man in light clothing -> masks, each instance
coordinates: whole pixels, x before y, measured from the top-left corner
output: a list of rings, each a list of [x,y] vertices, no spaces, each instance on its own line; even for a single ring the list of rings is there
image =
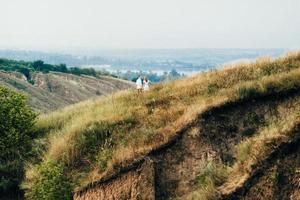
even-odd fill
[[[138,93],[138,94],[142,93],[143,86],[141,78],[141,76],[139,75],[136,81],[136,85]]]

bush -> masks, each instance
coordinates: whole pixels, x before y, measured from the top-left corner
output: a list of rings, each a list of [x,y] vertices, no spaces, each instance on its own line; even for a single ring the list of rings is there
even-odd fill
[[[224,183],[227,178],[228,172],[229,169],[225,166],[221,164],[218,164],[213,162],[209,162],[206,166],[197,177],[196,180],[197,181],[199,186],[204,187],[208,186],[211,182],[212,183],[217,186],[219,186],[223,183]]]
[[[0,194],[12,193],[12,190],[17,190],[19,184],[23,176],[24,172],[23,167],[25,159],[28,157],[31,147],[31,143],[33,135],[31,131],[36,117],[36,115],[27,104],[27,100],[25,96],[17,93],[7,88],[0,86],[0,177],[1,175],[0,184]]]
[[[217,189],[217,187],[221,185],[227,180],[229,172],[230,172],[230,168],[219,163],[216,163],[212,161],[206,165],[198,176],[197,175],[196,181],[198,184],[199,188],[189,194],[186,199],[189,200],[203,199],[204,200],[215,200],[220,199],[220,195]]]
[[[35,177],[33,184],[29,191],[26,194],[26,198],[34,200],[46,199],[49,200],[67,200],[72,198],[71,196],[72,190],[67,177],[64,173],[64,168],[62,164],[56,164],[50,161],[45,164],[38,166],[37,171],[37,177]]]

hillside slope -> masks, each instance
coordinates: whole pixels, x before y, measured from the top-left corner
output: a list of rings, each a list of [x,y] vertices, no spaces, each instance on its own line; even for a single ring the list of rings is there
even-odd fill
[[[44,112],[52,111],[90,98],[103,95],[107,95],[117,91],[127,89],[134,85],[130,82],[106,76],[100,76],[96,77],[80,75],[80,76],[65,73],[55,72],[46,73],[36,72],[31,72],[31,80],[34,84],[30,84],[25,76],[18,72],[10,72],[0,71],[0,83],[28,95],[30,99],[30,103],[33,108],[39,111]]]
[[[286,155],[299,159],[298,150],[292,147],[299,144],[300,103],[300,52],[274,60],[268,58],[260,59],[253,63],[227,67],[223,70],[205,73],[184,79],[154,86],[150,92],[138,97],[131,91],[122,92],[93,101],[87,101],[41,117],[36,126],[36,133],[46,136],[35,141],[38,155],[28,167],[23,187],[26,191],[26,196],[31,199],[49,198],[68,199],[73,193],[75,199],[209,199],[227,198],[231,199],[254,198],[256,194],[246,191],[255,191],[264,181],[259,169],[267,168],[272,174],[272,167],[280,166],[276,162],[267,165],[266,160],[280,160]],[[299,197],[298,179],[288,178],[298,173],[299,163],[289,163],[288,160],[283,160],[292,171],[277,172],[286,178],[289,191],[277,190],[280,194],[274,197],[291,197],[295,199]],[[281,176],[274,175],[274,180]],[[259,180],[252,184],[253,179]]]

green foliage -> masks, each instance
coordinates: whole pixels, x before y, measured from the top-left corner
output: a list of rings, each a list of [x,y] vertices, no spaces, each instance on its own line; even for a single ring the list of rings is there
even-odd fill
[[[214,163],[215,162],[209,162],[197,177],[196,180],[200,186],[201,187],[205,187],[212,183],[217,186],[218,186],[225,182],[227,178],[228,172],[228,168],[223,165]]]
[[[38,61],[34,61],[32,64],[32,66],[35,70],[40,71],[44,70],[44,62],[40,60],[36,60]]]
[[[64,169],[63,165],[52,162],[48,162],[44,164],[37,167],[38,176],[36,177],[35,178],[32,186],[28,192],[27,191],[26,196],[28,199],[37,200],[43,199],[52,200],[65,200],[72,199],[71,195],[72,191],[72,187],[69,183],[67,176],[65,176]]]
[[[24,161],[27,158],[31,148],[32,134],[32,129],[36,116],[36,115],[27,104],[27,100],[25,96],[17,93],[7,88],[0,86],[0,173],[1,177],[0,182],[0,193],[5,193],[12,189],[17,187],[21,180],[23,176],[23,169]]]
[[[197,182],[200,188],[190,194],[187,198],[188,199],[194,200],[198,199],[209,200],[215,200],[220,199],[220,196],[217,190],[217,187],[224,183],[227,179],[230,170],[231,169],[221,164],[218,164],[213,162],[209,162],[203,169],[196,179]]]
[[[107,167],[109,160],[112,158],[113,154],[113,149],[111,148],[107,148],[105,149],[101,149],[103,150],[99,152],[96,157],[96,163],[98,166],[100,170],[104,171]]]
[[[24,67],[20,67],[18,70],[19,72],[23,74],[26,78],[27,80],[31,80],[31,76],[30,71],[29,69]]]
[[[97,77],[99,75],[115,76],[110,74],[109,72],[105,72],[95,71],[95,69],[91,68],[83,68],[73,67],[67,68],[66,64],[53,65],[45,63],[41,60],[39,60],[32,62],[19,61],[4,59],[0,59],[0,70],[9,71],[17,71],[21,73],[26,77],[28,82],[32,83],[31,76],[31,72],[38,72],[49,73],[50,71],[57,72],[68,73],[78,75],[85,75]]]
[[[69,72],[68,71],[66,64],[61,64],[57,66],[58,71],[65,73]]]
[[[85,68],[81,69],[77,67],[72,67],[69,69],[69,73],[71,73],[77,75],[86,75],[95,76],[97,75],[96,71],[92,68]]]
[[[35,81],[33,80],[28,80],[29,83],[33,85],[34,85]]]
[[[67,177],[67,174],[76,169],[81,164],[81,159],[86,160],[95,160],[95,163],[90,163],[89,165],[81,169],[88,171],[96,165],[101,170],[105,170],[114,153],[115,143],[125,134],[125,130],[128,130],[136,125],[136,119],[132,116],[122,119],[110,123],[102,121],[91,124],[79,134],[74,134],[72,143],[67,145],[72,145],[72,150],[71,154],[67,153],[53,156],[37,165],[36,175],[31,180],[30,187],[27,187],[25,180],[24,187],[26,189],[26,196],[30,199],[55,199],[61,193],[65,194],[65,198],[68,199],[68,195],[71,195],[73,185],[77,183],[80,175],[76,178],[64,179],[61,180],[62,177]],[[57,189],[56,181],[61,183],[60,187],[68,188],[63,191]],[[42,153],[39,152],[43,147],[34,146],[38,149],[35,150],[37,155]],[[54,171],[50,170],[54,167]],[[37,142],[36,145],[40,145]],[[43,196],[48,195],[44,198]]]

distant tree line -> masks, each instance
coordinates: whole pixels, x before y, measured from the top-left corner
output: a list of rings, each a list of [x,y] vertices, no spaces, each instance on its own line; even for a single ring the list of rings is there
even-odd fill
[[[67,68],[66,64],[53,65],[45,63],[41,60],[39,60],[32,62],[19,61],[4,59],[0,59],[0,70],[9,71],[16,71],[21,73],[27,78],[28,82],[34,83],[33,82],[31,78],[31,72],[36,72],[49,73],[50,71],[57,72],[68,73],[76,75],[85,75],[97,77],[99,75],[103,75],[114,76],[106,72],[95,71],[97,70],[90,68],[68,67]]]
[[[141,75],[142,77],[146,76],[151,82],[156,83],[167,80],[174,80],[182,77],[185,75],[178,73],[174,68],[170,72],[166,72],[159,74],[152,72],[139,71],[139,72],[134,71],[120,72],[122,71],[113,72],[109,72],[105,70],[97,71],[93,68],[66,67],[66,64],[61,64],[55,65],[44,63],[44,61],[40,60],[35,61],[31,62],[23,61],[19,61],[0,58],[0,70],[9,71],[16,71],[22,73],[26,78],[29,83],[35,84],[31,77],[31,72],[36,72],[49,73],[50,71],[55,72],[67,73],[77,75],[85,75],[92,76],[96,77],[102,75],[114,77],[123,79],[131,81],[135,81],[138,75]]]

